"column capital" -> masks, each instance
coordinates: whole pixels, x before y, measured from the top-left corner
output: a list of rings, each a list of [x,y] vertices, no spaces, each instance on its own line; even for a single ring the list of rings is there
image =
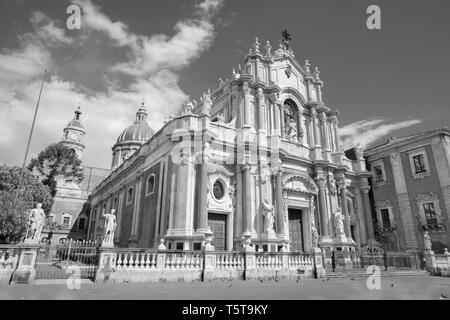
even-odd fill
[[[326,183],[326,178],[323,176],[316,176],[314,179],[314,180],[320,189],[324,188]]]
[[[337,182],[338,186],[340,190],[345,190],[347,188],[347,184],[345,180],[343,179],[339,179]]]
[[[360,189],[364,194],[368,194],[371,188],[370,186],[366,185],[365,186],[361,186]]]

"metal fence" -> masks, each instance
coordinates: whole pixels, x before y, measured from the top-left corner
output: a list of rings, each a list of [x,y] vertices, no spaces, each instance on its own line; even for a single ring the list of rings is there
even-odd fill
[[[98,262],[98,247],[96,242],[78,241],[69,240],[69,241],[57,245],[53,245],[49,243],[43,243],[38,252],[35,266],[36,274],[36,279],[66,279],[74,275],[82,279],[94,279],[97,270]]]

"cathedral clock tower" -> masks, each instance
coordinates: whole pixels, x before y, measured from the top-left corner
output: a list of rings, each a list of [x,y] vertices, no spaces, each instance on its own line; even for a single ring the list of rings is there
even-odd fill
[[[75,112],[74,119],[68,123],[68,125],[64,128],[63,133],[63,137],[61,143],[62,143],[71,149],[75,152],[79,159],[82,159],[82,154],[85,147],[84,143],[84,139],[86,132],[81,122],[80,117],[82,113],[80,110],[80,106]]]

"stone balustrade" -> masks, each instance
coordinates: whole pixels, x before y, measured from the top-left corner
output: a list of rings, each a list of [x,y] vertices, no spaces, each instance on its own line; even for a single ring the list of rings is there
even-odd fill
[[[244,269],[244,260],[242,255],[237,253],[230,252],[226,252],[224,253],[216,253],[216,269],[223,269],[227,270],[234,269]]]
[[[188,269],[186,270],[193,269],[203,269],[203,257],[201,253],[189,252],[178,252],[172,253],[168,252],[170,253],[165,253],[165,261],[164,268],[167,269]]]
[[[256,268],[259,269],[282,269],[283,267],[283,261],[282,257],[284,257],[280,254],[257,254],[256,257]]]
[[[144,270],[149,269],[156,268],[156,253],[149,251],[119,251],[117,253],[116,264],[116,268],[120,270],[130,270],[128,269],[134,270],[138,269]]]
[[[310,268],[312,269],[314,265],[312,256],[307,254],[293,254],[288,256],[288,265],[290,269],[294,268],[295,269],[305,269]]]

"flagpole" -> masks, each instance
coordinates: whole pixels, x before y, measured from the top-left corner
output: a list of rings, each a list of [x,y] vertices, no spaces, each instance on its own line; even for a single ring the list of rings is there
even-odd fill
[[[16,205],[22,184],[23,177],[26,165],[26,163],[28,156],[30,145],[35,124],[36,119],[39,107],[41,96],[45,80],[46,70],[45,68],[42,83],[40,89],[39,95],[36,106],[33,120],[28,140],[26,150],[20,175],[19,180],[18,187],[16,193],[14,204],[14,206]]]

